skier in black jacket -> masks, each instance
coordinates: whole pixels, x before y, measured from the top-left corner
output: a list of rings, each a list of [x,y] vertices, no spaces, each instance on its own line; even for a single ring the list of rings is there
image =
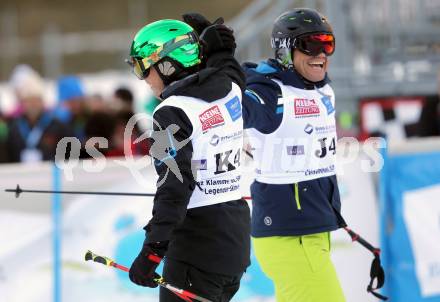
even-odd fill
[[[151,136],[154,141],[150,152],[155,159],[154,164],[159,176],[153,209],[153,216],[146,227],[146,238],[141,251],[130,268],[130,279],[139,286],[157,287],[155,269],[165,256],[163,278],[177,287],[189,290],[212,301],[229,301],[238,289],[241,277],[250,262],[250,214],[248,205],[241,197],[240,188],[241,174],[240,163],[243,138],[243,126],[241,106],[242,92],[244,88],[244,76],[239,65],[233,58],[235,42],[231,31],[223,25],[206,23],[199,39],[197,33],[186,23],[175,20],[162,20],[147,25],[137,33],[132,43],[129,62],[135,74],[146,81],[156,96],[163,100],[153,113],[154,126]],[[178,297],[161,288],[160,301],[181,301]],[[208,58],[209,63],[203,59],[200,46],[202,42],[208,46],[203,48],[203,55]],[[191,24],[191,14],[184,17]]]

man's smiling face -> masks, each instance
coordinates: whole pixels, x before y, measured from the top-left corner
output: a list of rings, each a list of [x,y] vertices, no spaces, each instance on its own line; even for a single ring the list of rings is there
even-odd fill
[[[328,68],[328,57],[323,53],[316,56],[309,56],[305,54],[297,49],[294,49],[293,57],[293,61],[295,69],[306,79],[312,82],[318,82],[324,79]]]

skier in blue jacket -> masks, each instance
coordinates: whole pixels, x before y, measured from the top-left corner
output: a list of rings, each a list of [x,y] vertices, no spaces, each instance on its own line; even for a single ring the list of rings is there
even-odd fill
[[[243,100],[243,120],[249,136],[256,165],[256,177],[251,187],[252,203],[252,235],[255,252],[262,269],[275,283],[277,302],[291,302],[346,301],[330,257],[330,232],[346,225],[340,213],[341,205],[335,172],[336,136],[335,113],[335,96],[327,78],[328,60],[335,50],[335,40],[332,28],[324,16],[312,9],[296,9],[280,15],[274,23],[271,44],[275,51],[275,57],[259,64],[247,63],[244,66],[247,77],[247,87]]]

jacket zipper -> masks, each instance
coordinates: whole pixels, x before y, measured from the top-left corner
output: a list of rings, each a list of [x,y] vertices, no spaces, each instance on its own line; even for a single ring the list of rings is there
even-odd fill
[[[298,183],[294,183],[294,190],[296,205],[298,210],[301,210],[301,207],[299,195]]]

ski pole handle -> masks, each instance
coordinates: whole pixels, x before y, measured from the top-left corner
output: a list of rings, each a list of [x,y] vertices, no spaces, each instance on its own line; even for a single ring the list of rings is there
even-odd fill
[[[85,261],[89,261],[90,260],[103,264],[107,266],[111,266],[126,272],[129,272],[129,268],[126,267],[122,265],[117,264],[115,261],[110,258],[103,256],[97,255],[92,252],[89,250],[88,250],[85,255]]]
[[[158,285],[165,288],[169,290],[175,294],[183,300],[188,302],[192,302],[191,298],[201,302],[213,302],[205,298],[199,296],[193,293],[176,287],[164,281],[165,280],[161,277],[154,280]],[[111,266],[123,271],[129,272],[129,268],[126,267],[117,263],[112,259],[108,257],[98,255],[89,250],[85,253],[85,261],[91,261],[103,264],[107,266]]]

